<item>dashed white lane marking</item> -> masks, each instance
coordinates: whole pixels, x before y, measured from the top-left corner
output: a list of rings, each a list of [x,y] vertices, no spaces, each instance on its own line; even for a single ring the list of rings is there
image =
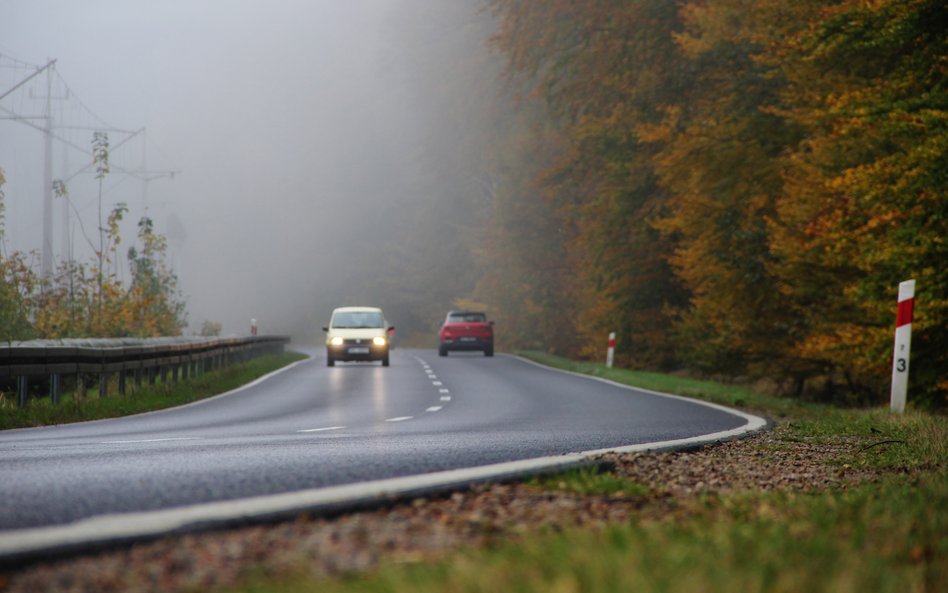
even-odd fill
[[[439,388],[439,393],[445,394],[450,393],[450,390],[445,388],[441,388],[440,390]]]
[[[345,429],[345,426],[332,426],[328,427],[298,430],[297,433],[307,433],[328,431],[332,431],[336,430]]]
[[[175,438],[163,438],[151,439],[129,440],[122,440],[103,441],[98,444],[123,444],[146,443],[177,441],[198,440],[202,440],[204,437],[177,437]]]
[[[437,379],[437,375],[433,374],[428,374],[428,378],[431,379]]]
[[[440,381],[434,381],[431,383],[435,386],[441,386],[444,384]]]
[[[451,397],[449,396],[441,396],[440,399],[440,401],[445,402],[449,402],[451,401]]]
[[[400,416],[402,417],[397,417],[386,419],[387,422],[399,422],[408,420],[413,419],[413,416]]]
[[[442,406],[431,406],[426,409],[426,412],[436,412],[442,409]]]

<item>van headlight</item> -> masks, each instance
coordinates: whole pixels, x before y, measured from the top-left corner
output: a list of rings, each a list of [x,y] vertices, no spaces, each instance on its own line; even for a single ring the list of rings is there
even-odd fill
[[[376,346],[385,346],[386,344],[386,339],[381,336],[377,336],[373,338],[373,344]]]
[[[330,344],[334,346],[339,346],[343,345],[344,341],[343,338],[337,336],[332,338],[331,337]]]

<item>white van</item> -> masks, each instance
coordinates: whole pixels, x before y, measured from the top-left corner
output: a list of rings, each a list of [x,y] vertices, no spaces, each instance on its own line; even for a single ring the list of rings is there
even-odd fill
[[[328,327],[321,328],[326,332],[327,365],[333,367],[337,361],[381,361],[383,366],[389,366],[390,335],[394,327],[388,326],[381,309],[373,307],[342,307],[334,310]]]

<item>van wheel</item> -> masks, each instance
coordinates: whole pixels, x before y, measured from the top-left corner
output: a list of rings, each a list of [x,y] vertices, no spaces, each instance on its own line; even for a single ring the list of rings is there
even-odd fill
[[[390,366],[389,356],[387,353],[384,358],[382,360],[382,367],[386,367]]]
[[[438,352],[440,357],[446,357],[447,355],[447,351],[446,347],[442,346],[439,346],[439,348]]]
[[[335,361],[331,353],[327,352],[327,366],[330,367],[334,367],[335,365]]]

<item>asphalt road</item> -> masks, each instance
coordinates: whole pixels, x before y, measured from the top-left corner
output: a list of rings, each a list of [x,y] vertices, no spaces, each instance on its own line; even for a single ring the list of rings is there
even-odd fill
[[[551,455],[698,436],[741,427],[745,418],[680,399],[667,398],[543,368],[510,356],[484,357],[478,353],[454,353],[442,359],[433,350],[393,350],[390,367],[356,363],[327,368],[322,354],[236,392],[180,408],[126,418],[44,428],[0,432],[0,531],[71,523],[79,519],[109,513],[143,511],[395,477]]]

